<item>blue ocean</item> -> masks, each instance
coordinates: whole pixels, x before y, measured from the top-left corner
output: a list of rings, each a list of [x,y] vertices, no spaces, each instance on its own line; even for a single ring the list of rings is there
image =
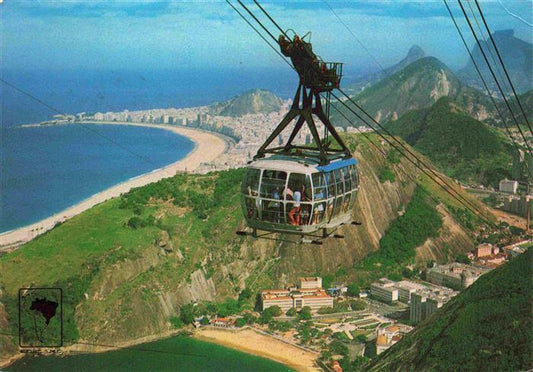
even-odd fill
[[[195,145],[191,141],[165,130],[122,126],[91,126],[73,125],[36,128],[20,128],[21,124],[33,123],[49,119],[59,111],[66,113],[133,110],[173,107],[191,107],[225,100],[253,88],[267,88],[284,98],[292,96],[295,83],[292,71],[248,71],[244,69],[222,71],[211,70],[163,71],[2,71],[2,78],[21,90],[1,84],[1,128],[0,147],[1,169],[0,233],[39,221],[118,183],[177,161],[187,155]]]
[[[123,181],[172,163],[186,156],[194,147],[194,143],[188,139],[165,130],[160,129],[124,126],[94,125],[88,126],[74,125],[37,128],[8,127],[2,130],[2,151],[1,208],[0,231],[8,231],[43,219],[79,202],[92,195]]]

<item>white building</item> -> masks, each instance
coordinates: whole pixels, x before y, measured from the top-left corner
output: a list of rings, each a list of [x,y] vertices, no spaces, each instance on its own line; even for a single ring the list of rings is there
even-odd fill
[[[398,301],[399,297],[398,289],[394,286],[396,283],[386,278],[382,278],[377,282],[371,284],[370,289],[370,293],[372,297],[376,299],[381,301],[390,303]]]
[[[394,284],[394,285],[398,290],[398,301],[408,304],[411,299],[411,295],[417,291],[422,290],[426,288],[424,285],[420,284],[410,281],[403,280]]]
[[[298,310],[306,306],[310,307],[313,312],[323,307],[333,307],[334,298],[330,296],[322,288],[322,279],[319,277],[313,277],[309,278],[300,278],[300,288],[293,287],[283,290],[265,290],[261,292],[262,304],[262,309],[264,310],[269,307],[278,306],[285,312],[291,308],[295,308]]]
[[[311,289],[322,288],[322,278],[320,277],[304,277],[300,278],[300,288],[303,289]]]
[[[499,182],[499,191],[507,193],[516,194],[518,187],[518,182],[513,180],[504,179]]]

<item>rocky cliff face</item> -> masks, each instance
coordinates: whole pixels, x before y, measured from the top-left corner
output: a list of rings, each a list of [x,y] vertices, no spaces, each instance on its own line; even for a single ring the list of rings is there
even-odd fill
[[[416,186],[404,171],[417,178],[418,173],[411,164],[403,160],[396,164],[389,164],[385,156],[390,149],[372,137],[380,151],[361,136],[350,141],[356,148],[355,155],[359,161],[361,185],[354,211],[354,220],[362,222],[362,226],[346,226],[341,229],[344,239],[328,239],[322,246],[290,243],[278,239],[270,240],[236,236],[235,231],[244,227],[237,195],[239,179],[235,180],[234,190],[227,196],[229,200],[204,220],[193,218],[191,211],[174,212],[175,207],[157,200],[151,200],[148,207],[157,215],[172,218],[163,222],[166,233],[154,226],[141,230],[129,230],[116,214],[124,211],[117,209],[118,201],[112,201],[97,207],[98,222],[94,228],[116,229],[116,234],[125,234],[127,239],[136,239],[131,249],[126,250],[126,243],[116,243],[122,238],[118,235],[100,246],[102,252],[91,272],[87,271],[88,261],[80,261],[79,267],[72,275],[84,275],[85,284],[65,290],[77,291],[73,315],[81,339],[86,341],[118,344],[150,335],[161,334],[171,328],[169,318],[178,314],[181,305],[198,301],[216,301],[235,296],[244,288],[250,288],[253,293],[265,288],[283,286],[296,280],[299,276],[318,274],[322,275],[333,274],[340,268],[350,268],[370,252],[378,249],[380,239],[409,202]],[[439,238],[424,244],[418,251],[418,260],[423,264],[428,257],[444,260],[456,251],[472,249],[469,233],[457,224],[442,204],[439,209],[446,220]],[[74,222],[65,224],[14,254],[3,258],[1,269],[11,276],[11,270],[20,270],[25,256],[49,243],[51,247],[64,244],[57,238],[58,234],[72,233]],[[52,285],[54,278],[38,276],[1,283],[13,294],[30,279],[33,285]],[[91,212],[78,217],[76,223],[85,227],[77,233],[88,250],[91,246],[88,225]],[[210,190],[217,181],[217,173],[201,176],[184,176]],[[380,182],[378,174],[386,166],[390,167],[395,176],[395,182]],[[34,255],[32,265],[39,268],[39,260],[50,259]],[[58,255],[65,251],[58,247]],[[76,264],[73,257],[70,267]],[[80,280],[77,276],[68,281]],[[79,249],[69,245],[70,250]]]
[[[354,212],[354,219],[362,222],[362,226],[348,226],[341,229],[344,239],[328,239],[322,246],[288,243],[284,241],[231,237],[225,246],[214,249],[208,246],[197,247],[194,270],[183,270],[177,262],[172,277],[163,277],[166,255],[172,255],[177,253],[164,253],[153,245],[147,247],[141,258],[125,261],[107,268],[93,280],[88,299],[80,305],[77,321],[82,337],[108,342],[114,342],[160,332],[169,327],[168,319],[179,312],[180,305],[197,301],[214,301],[238,294],[236,289],[250,288],[254,291],[267,287],[283,286],[293,282],[300,276],[305,275],[334,273],[341,267],[348,268],[379,247],[379,240],[386,232],[387,228],[409,201],[414,190],[414,183],[402,172],[417,173],[411,164],[403,161],[393,167],[396,178],[394,183],[378,181],[378,171],[388,163],[382,153],[367,143],[359,143],[355,155],[360,161],[361,186]],[[468,232],[458,225],[442,204],[439,209],[445,220],[441,235],[418,249],[417,260],[422,266],[428,258],[443,262],[458,251],[470,249],[473,244]],[[239,217],[229,225],[231,234],[243,224]],[[179,235],[171,238],[174,246],[181,246]],[[387,148],[376,140],[386,153]]]
[[[266,114],[279,111],[283,103],[283,100],[270,91],[259,89],[255,89],[244,93],[227,101],[215,104],[210,107],[208,112],[213,115],[228,116],[241,116],[247,114]]]

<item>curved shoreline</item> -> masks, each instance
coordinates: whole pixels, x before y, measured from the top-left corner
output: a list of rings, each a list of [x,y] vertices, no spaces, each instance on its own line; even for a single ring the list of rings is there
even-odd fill
[[[194,148],[186,157],[166,166],[132,178],[111,187],[89,197],[76,204],[38,222],[0,234],[0,252],[14,249],[53,228],[56,224],[67,220],[98,204],[127,192],[133,188],[143,186],[173,176],[179,172],[190,172],[199,168],[202,163],[211,162],[227,151],[228,142],[220,135],[190,128],[178,127],[164,125],[124,122],[107,122],[87,121],[80,124],[113,125],[124,125],[163,129],[170,131],[188,138],[195,143]],[[31,125],[37,127],[40,125]]]

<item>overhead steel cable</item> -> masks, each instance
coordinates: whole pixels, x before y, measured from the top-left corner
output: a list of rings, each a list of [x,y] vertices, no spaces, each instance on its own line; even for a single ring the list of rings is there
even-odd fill
[[[340,115],[358,131],[361,135],[367,139],[369,143],[373,146],[382,154],[385,159],[388,155],[383,148],[374,143],[368,133],[366,133],[351,123],[350,119],[340,110],[336,106],[332,104],[331,107],[333,107],[339,115]],[[404,169],[402,167],[398,167],[398,170],[402,173],[409,179],[418,186],[421,186],[421,190],[437,204],[442,202],[432,194],[425,188],[419,184],[418,180],[415,178]],[[397,152],[398,150],[392,146]]]
[[[495,70],[499,76],[500,81],[504,89],[504,94],[505,94],[512,90],[515,94],[515,100],[518,105],[526,124],[530,130],[531,134],[531,127],[524,112],[520,102],[517,96],[509,76],[508,75],[504,76],[505,66],[497,61],[495,56],[492,50],[494,49],[496,51],[494,42],[492,48],[488,40],[491,38],[490,30],[486,29],[484,30],[481,26],[475,11],[471,4],[471,1],[467,1],[468,6],[481,37],[482,44],[485,44],[487,50],[493,64]],[[512,99],[509,103],[513,103]],[[487,35],[485,38],[485,33]],[[481,43],[480,46],[481,49]]]
[[[329,8],[335,16],[344,26],[356,40],[374,60],[380,67],[383,73],[385,71],[381,65],[377,60],[372,54],[357,37],[352,31],[340,18],[334,10],[327,2],[326,0],[322,0]],[[500,110],[497,106],[495,101],[493,100],[497,110]],[[508,131],[512,141],[513,139],[510,133],[510,129]],[[515,145],[516,146],[518,151],[518,147],[515,143]],[[346,96],[346,94],[342,92],[342,93]],[[372,116],[371,119],[373,119]],[[528,173],[529,175],[529,170]]]
[[[455,199],[468,209],[479,216],[490,225],[493,226],[495,225],[473,204],[456,191],[447,181],[407,148],[404,144],[393,136],[379,123],[345,93],[342,90],[338,89],[347,99],[379,126],[383,130],[389,134],[389,136],[415,158],[417,162],[406,156],[402,151],[401,154],[427,175],[431,178],[430,179],[442,188]],[[387,142],[391,143],[386,137],[373,127],[355,111],[345,103],[339,99],[333,92],[332,95],[350,111],[377,133]],[[240,0],[238,0],[240,4],[254,19],[263,29],[271,35],[264,25],[254,16]],[[427,171],[431,172],[441,182],[438,182],[435,178],[430,176]],[[426,169],[421,168],[419,164],[423,164]],[[448,188],[446,190],[445,184]]]
[[[324,4],[326,4],[332,13],[338,20],[348,31],[359,44],[370,56],[377,65],[378,65],[382,72],[385,72],[385,69],[381,64],[362,42],[348,26],[339,16],[334,10],[331,6],[326,0],[322,0]]]
[[[247,11],[250,15],[265,31],[274,41],[274,42],[278,43],[278,41],[262,23],[248,8],[243,4],[241,0],[237,0],[241,7]]]
[[[525,112],[525,111],[520,101],[517,93],[515,89],[510,76],[493,37],[490,31],[490,29],[487,23],[482,10],[479,4],[478,0],[475,0],[475,3],[481,16],[482,20],[484,24],[492,44],[507,78],[511,87],[516,100],[517,101],[523,116],[532,135],[533,131]]]
[[[363,113],[383,131],[388,135],[401,147],[421,164],[451,190],[460,198],[470,205],[475,209],[479,211],[476,206],[462,196],[461,194],[454,190],[452,186],[437,172],[430,166],[419,157],[410,149],[406,145],[400,141],[389,131],[380,123],[375,119],[365,110],[344,92],[340,89],[337,90],[349,101]],[[360,117],[356,112],[342,101],[336,95],[332,93],[335,98],[341,102],[353,113],[357,116]],[[375,132],[380,133],[376,129],[371,127]],[[422,168],[419,166],[420,170]],[[367,121],[364,122],[368,123]]]
[[[289,36],[286,33],[278,24],[260,4],[257,0],[254,0],[254,2],[262,11],[268,18],[280,31],[288,40],[291,40]]]
[[[469,210],[480,217],[490,225],[494,227],[494,225],[477,206],[473,204],[459,193],[438,173],[415,154],[411,150],[384,128],[377,121],[373,120],[381,129],[385,131],[390,138],[398,144],[395,144],[378,130],[374,127],[350,106],[333,93],[331,94],[345,107],[368,126],[384,140],[393,147],[404,157],[427,176],[453,198]],[[346,96],[346,94],[340,90],[339,91]],[[410,153],[408,157],[405,152]],[[361,110],[367,115],[369,115],[363,110]],[[353,101],[348,98],[353,104]],[[421,163],[423,167],[420,166]]]
[[[78,123],[81,127],[105,139],[111,143],[122,149],[127,152],[136,157],[155,167],[159,167],[160,166],[154,163],[149,159],[143,156],[134,152],[113,139],[109,137],[104,135],[98,131],[93,129],[86,125],[82,123]],[[1,82],[19,92],[25,95],[46,107],[56,113],[65,116],[69,115],[57,109],[43,101],[37,97],[26,91],[14,85],[0,77]],[[169,172],[166,173],[170,174]]]
[[[485,32],[482,28],[474,10],[471,4],[471,1],[467,1],[468,7],[469,8],[475,23],[479,32],[480,38],[482,42],[481,44],[485,46],[489,56],[493,64],[495,70],[502,84],[504,91],[509,92],[510,90],[509,85],[503,75],[503,71],[496,60],[496,58],[488,41],[488,36],[485,36]]]
[[[513,119],[529,152],[533,154],[533,152],[517,120],[515,115],[499,82],[490,63],[486,54],[482,47],[477,35],[468,16],[464,7],[460,0],[457,0],[460,6],[464,16],[480,50],[492,76],[495,81],[498,88],[504,100],[506,106],[510,112]]]
[[[519,152],[519,148],[515,141],[509,128],[501,112],[501,111],[485,81],[473,57],[467,44],[462,35],[447,3],[446,0],[444,0],[446,6],[451,15],[455,25],[458,30],[467,50],[484,85],[487,90],[490,99],[504,124],[506,130],[511,141],[517,152]],[[382,72],[385,73],[385,69],[383,67],[375,57],[366,47],[362,42],[348,26],[339,16],[330,5],[326,0],[322,0],[324,4],[326,4],[333,14],[339,21],[348,31],[353,37],[363,48],[372,58],[375,62],[381,69]],[[526,169],[529,176],[530,174],[529,167],[526,163]],[[410,101],[412,94],[409,100]]]
[[[120,148],[134,156],[144,161],[156,169],[159,168],[171,177],[176,175],[163,168],[160,168],[160,165],[153,163],[150,159],[138,154],[111,138],[92,128],[88,125],[81,123],[76,123],[84,129],[95,134],[100,137],[101,137]],[[0,77],[0,82],[10,87],[20,93],[28,97],[54,112],[64,116],[68,116],[67,114],[56,108],[30,93],[1,78]],[[41,207],[54,215],[60,212],[47,205],[40,199],[34,199]],[[16,212],[14,211],[9,216]],[[82,186],[78,189],[81,190]]]
[[[518,145],[514,139],[506,120],[498,104],[494,98],[492,93],[472,53],[454,16],[447,2],[447,0],[443,0],[446,7],[449,13],[455,27],[462,41],[475,68],[475,69],[481,80],[489,98],[494,106],[505,128],[511,142],[515,148],[518,154],[520,150]],[[526,161],[526,169],[529,177],[531,173],[529,166]]]
[[[295,69],[294,68],[291,63],[288,62],[285,58],[279,51],[279,50],[270,44],[270,43],[250,21],[228,0],[225,0],[244,21],[264,40],[271,49],[281,57],[283,61],[287,64],[293,69]]]

